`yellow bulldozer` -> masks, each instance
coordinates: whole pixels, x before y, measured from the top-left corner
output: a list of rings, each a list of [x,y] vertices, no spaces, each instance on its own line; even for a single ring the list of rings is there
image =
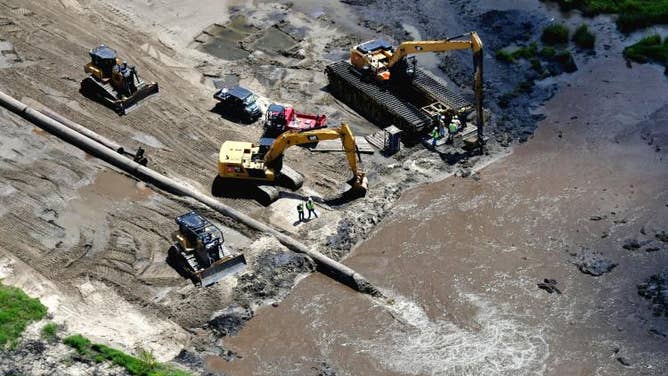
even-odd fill
[[[138,75],[135,67],[130,65],[118,58],[114,50],[104,45],[89,50],[91,61],[84,66],[84,71],[90,75],[81,82],[81,93],[94,100],[101,102],[115,110],[120,115],[124,115],[141,100],[159,92],[158,84],[153,82],[146,82]]]
[[[365,173],[358,166],[359,153],[356,145],[354,136],[348,124],[343,124],[337,128],[328,128],[299,132],[286,132],[278,136],[267,150],[256,144],[250,142],[226,141],[221,145],[218,167],[218,177],[224,180],[252,180],[260,183],[258,186],[264,196],[259,199],[269,204],[278,198],[278,190],[273,186],[277,183],[287,186],[292,189],[298,189],[303,184],[303,177],[296,172],[283,165],[282,161],[285,150],[291,146],[315,143],[322,140],[341,139],[353,178],[348,181],[351,187],[344,195],[351,197],[361,197],[366,194],[368,183]],[[264,186],[262,182],[272,183]]]
[[[168,263],[176,268],[180,273],[185,275],[198,285],[204,287],[214,284],[227,276],[239,273],[245,269],[247,263],[243,254],[230,251],[224,244],[224,238],[220,229],[196,212],[191,211],[176,218],[179,229],[172,234],[173,244],[169,251],[168,258]]]

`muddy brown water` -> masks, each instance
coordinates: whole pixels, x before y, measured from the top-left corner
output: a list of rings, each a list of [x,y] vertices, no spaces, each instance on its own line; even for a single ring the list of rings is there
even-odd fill
[[[112,170],[104,170],[97,175],[93,183],[81,189],[82,196],[85,198],[92,195],[101,195],[115,201],[124,199],[131,200],[139,200],[147,198],[154,192],[142,182],[138,182],[124,175]]]
[[[576,74],[543,109],[546,116],[534,138],[504,160],[480,171],[481,180],[451,178],[405,192],[393,211],[370,238],[355,248],[345,263],[365,275],[385,292],[390,301],[378,300],[359,294],[318,274],[307,277],[278,307],[262,308],[237,337],[225,338],[225,346],[242,357],[229,362],[207,361],[210,371],[241,375],[293,375],[318,374],[324,361],[341,375],[584,374],[666,374],[668,370],[668,346],[666,338],[649,333],[652,329],[668,334],[668,321],[652,316],[648,303],[637,295],[636,285],[668,264],[668,251],[632,253],[621,248],[621,242],[628,237],[644,238],[639,231],[643,226],[648,238],[668,225],[668,168],[664,151],[658,152],[641,137],[638,125],[643,122],[646,131],[666,134],[668,123],[663,115],[668,84],[659,69],[647,65],[627,69],[620,58],[598,60]],[[594,249],[620,265],[600,278],[580,273],[572,263],[573,255],[583,247]],[[548,294],[535,285],[546,277],[556,279],[563,295]],[[589,220],[594,215],[604,216],[602,221]],[[631,365],[625,366],[616,358],[622,357]]]

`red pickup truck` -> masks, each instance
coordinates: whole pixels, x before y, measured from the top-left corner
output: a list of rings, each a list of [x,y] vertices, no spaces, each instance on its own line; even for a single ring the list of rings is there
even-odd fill
[[[264,126],[266,130],[277,135],[287,131],[303,131],[317,129],[326,127],[326,115],[322,115],[308,114],[295,111],[292,107],[275,104],[271,104],[268,108],[266,113]]]

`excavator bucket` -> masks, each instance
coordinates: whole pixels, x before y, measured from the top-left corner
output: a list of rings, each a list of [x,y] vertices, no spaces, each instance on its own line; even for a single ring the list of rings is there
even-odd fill
[[[236,254],[222,258],[214,263],[208,268],[196,274],[196,277],[199,281],[202,287],[206,287],[215,283],[227,276],[236,274],[242,271],[247,266],[247,262],[243,254]]]
[[[352,187],[344,193],[344,196],[354,198],[367,196],[366,195],[368,188],[368,181],[367,177],[363,174],[358,174],[348,181],[348,184]]]

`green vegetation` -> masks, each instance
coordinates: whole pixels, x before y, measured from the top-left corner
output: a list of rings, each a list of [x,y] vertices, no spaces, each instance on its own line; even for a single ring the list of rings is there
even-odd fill
[[[47,311],[46,307],[42,305],[38,299],[31,298],[18,288],[3,285],[0,282],[0,349],[8,344],[14,346],[16,342],[25,329],[28,323],[42,319],[46,315]]]
[[[56,338],[56,336],[58,328],[57,324],[51,322],[47,324],[41,329],[41,334],[42,338],[48,341],[54,341]]]
[[[541,63],[540,62],[537,58],[531,58],[530,61],[530,63],[532,67],[536,72],[541,73],[543,72],[543,68]]]
[[[581,10],[585,15],[592,16],[603,13],[618,13],[617,25],[620,31],[625,32],[629,32],[656,24],[668,24],[668,0],[555,0],[564,10],[577,9]]]
[[[143,351],[136,357],[126,354],[121,351],[99,344],[95,344],[86,338],[80,335],[74,335],[63,339],[65,344],[75,349],[78,354],[84,358],[98,363],[106,360],[110,361],[126,369],[130,374],[138,376],[192,376],[188,373],[157,362],[151,353]]]
[[[529,46],[522,47],[515,50],[511,52],[504,50],[498,50],[496,53],[496,58],[503,61],[510,62],[508,63],[514,62],[518,59],[522,58],[525,59],[531,59],[535,57],[537,53],[538,49],[536,42],[532,42]]]
[[[625,58],[641,63],[652,62],[663,64],[664,66],[668,67],[668,37],[662,42],[660,35],[652,35],[641,40],[637,43],[625,48],[623,52]]]
[[[586,49],[593,49],[595,45],[595,35],[590,32],[589,31],[587,26],[588,25],[584,24],[578,27],[573,35],[572,40],[578,47]]]
[[[573,57],[569,50],[563,50],[556,53],[553,59],[556,63],[560,64],[564,72],[571,73],[577,71],[577,66]]]
[[[548,45],[567,44],[569,39],[569,30],[565,25],[561,24],[552,24],[544,28],[541,36],[541,40],[544,44]]]
[[[496,58],[499,60],[510,63],[514,62],[515,60],[512,53],[502,49],[496,52]]]
[[[544,48],[540,50],[539,54],[541,57],[549,59],[554,57],[556,53],[556,50],[552,47],[544,47]]]
[[[90,350],[92,343],[86,338],[80,335],[73,335],[64,339],[63,343],[73,348],[82,356],[87,358],[93,355],[93,354]]]

